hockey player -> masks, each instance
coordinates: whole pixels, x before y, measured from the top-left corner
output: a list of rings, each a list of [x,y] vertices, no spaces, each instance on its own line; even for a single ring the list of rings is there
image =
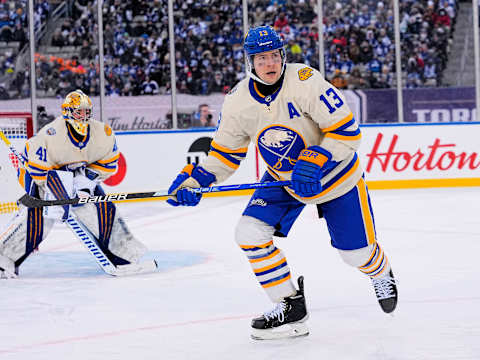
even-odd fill
[[[47,176],[50,171],[66,171],[73,174],[73,195],[82,196],[104,195],[100,183],[116,172],[119,153],[113,131],[109,126],[92,119],[92,101],[79,89],[68,94],[62,106],[62,116],[45,126],[33,137],[28,140],[22,154],[25,166],[19,168],[19,181],[29,194],[42,198],[47,192]],[[96,241],[107,257],[116,266],[136,263],[146,250],[143,244],[136,240],[128,229],[113,203],[100,203],[96,204],[87,204],[71,208],[66,207],[65,213],[61,212],[56,220],[52,214],[45,216],[41,208],[22,208],[6,230],[0,234],[0,277],[9,278],[16,277],[20,265],[46,237],[57,219],[66,218],[68,211],[72,211],[78,222],[82,223],[95,237]],[[56,184],[53,190],[48,187],[49,191],[57,195],[66,184]]]
[[[191,192],[188,188],[203,187],[224,181],[239,167],[241,160],[245,158],[249,141],[254,142],[267,166],[262,182],[291,179],[292,187],[256,189],[236,227],[235,239],[247,257],[257,279],[276,306],[270,311],[252,321],[252,338],[267,339],[308,335],[306,322],[308,315],[305,303],[303,277],[298,278],[298,289],[294,286],[285,256],[273,241],[273,236],[285,237],[306,204],[316,204],[320,216],[325,218],[331,238],[331,243],[339,252],[342,259],[371,278],[376,296],[383,311],[387,313],[393,312],[397,303],[397,290],[391,267],[383,250],[377,242],[372,209],[361,166],[356,152],[360,144],[361,133],[357,123],[341,92],[325,80],[319,72],[303,64],[286,64],[284,45],[278,34],[268,25],[249,30],[243,45],[249,64],[248,77],[237,84],[225,98],[217,130],[208,157],[200,164],[186,166],[173,182],[169,190],[177,199],[169,201],[171,205],[197,205],[202,195]]]

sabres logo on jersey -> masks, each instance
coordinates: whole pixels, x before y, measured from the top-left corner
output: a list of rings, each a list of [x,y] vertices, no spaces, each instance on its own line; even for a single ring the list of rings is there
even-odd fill
[[[273,170],[280,172],[288,172],[292,171],[299,154],[306,146],[304,139],[294,130],[282,125],[272,125],[263,129],[259,134],[257,138],[257,143],[258,149],[263,159]]]
[[[298,70],[298,75],[300,80],[303,81],[307,80],[309,78],[313,75],[313,71],[312,69],[308,67],[301,68],[303,69]]]
[[[56,130],[52,127],[46,130],[46,132],[47,134],[52,136],[56,134]]]

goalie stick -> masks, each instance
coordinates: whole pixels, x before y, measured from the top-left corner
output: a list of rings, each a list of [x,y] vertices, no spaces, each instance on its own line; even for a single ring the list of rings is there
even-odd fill
[[[58,200],[45,200],[39,199],[28,194],[23,195],[18,201],[25,206],[34,208],[38,207],[64,205],[72,205],[90,203],[112,202],[115,201],[120,202],[135,199],[152,199],[165,200],[169,198],[175,198],[174,194],[170,196],[166,190],[161,191],[130,193],[107,194],[102,196],[97,196],[77,198]],[[291,181],[272,181],[274,182],[254,183],[214,186],[209,187],[193,188],[191,190],[197,193],[205,193],[220,192],[240,190],[286,186],[291,185]]]
[[[125,276],[153,272],[157,267],[156,261],[147,261],[137,264],[130,264],[115,266],[108,258],[98,245],[94,236],[84,225],[77,221],[74,215],[70,214],[65,221],[66,225],[71,229],[75,236],[85,247],[93,257],[103,271],[109,275],[116,276]],[[0,137],[12,153],[25,167],[25,171],[28,172],[26,168],[24,159],[16,150],[0,128]],[[31,197],[34,199],[41,201],[42,200]]]

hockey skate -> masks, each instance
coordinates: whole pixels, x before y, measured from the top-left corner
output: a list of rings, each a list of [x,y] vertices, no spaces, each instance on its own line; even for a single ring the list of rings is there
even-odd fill
[[[386,313],[391,313],[395,310],[397,303],[398,295],[396,283],[392,270],[390,270],[389,273],[382,276],[378,278],[371,278],[377,299],[382,309]]]
[[[261,316],[252,320],[252,332],[251,337],[256,340],[266,340],[288,338],[308,335],[309,331],[305,322],[308,318],[304,294],[304,279],[301,275],[298,279],[299,290],[295,293],[297,294],[284,298],[280,303],[276,304],[275,308],[269,312],[265,313]]]

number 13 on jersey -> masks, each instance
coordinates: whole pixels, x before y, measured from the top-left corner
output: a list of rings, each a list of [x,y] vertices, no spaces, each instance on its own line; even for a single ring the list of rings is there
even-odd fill
[[[329,88],[325,93],[325,95],[320,95],[320,100],[324,102],[328,109],[330,114],[334,113],[334,112],[344,104],[343,100],[340,98],[333,88]]]

